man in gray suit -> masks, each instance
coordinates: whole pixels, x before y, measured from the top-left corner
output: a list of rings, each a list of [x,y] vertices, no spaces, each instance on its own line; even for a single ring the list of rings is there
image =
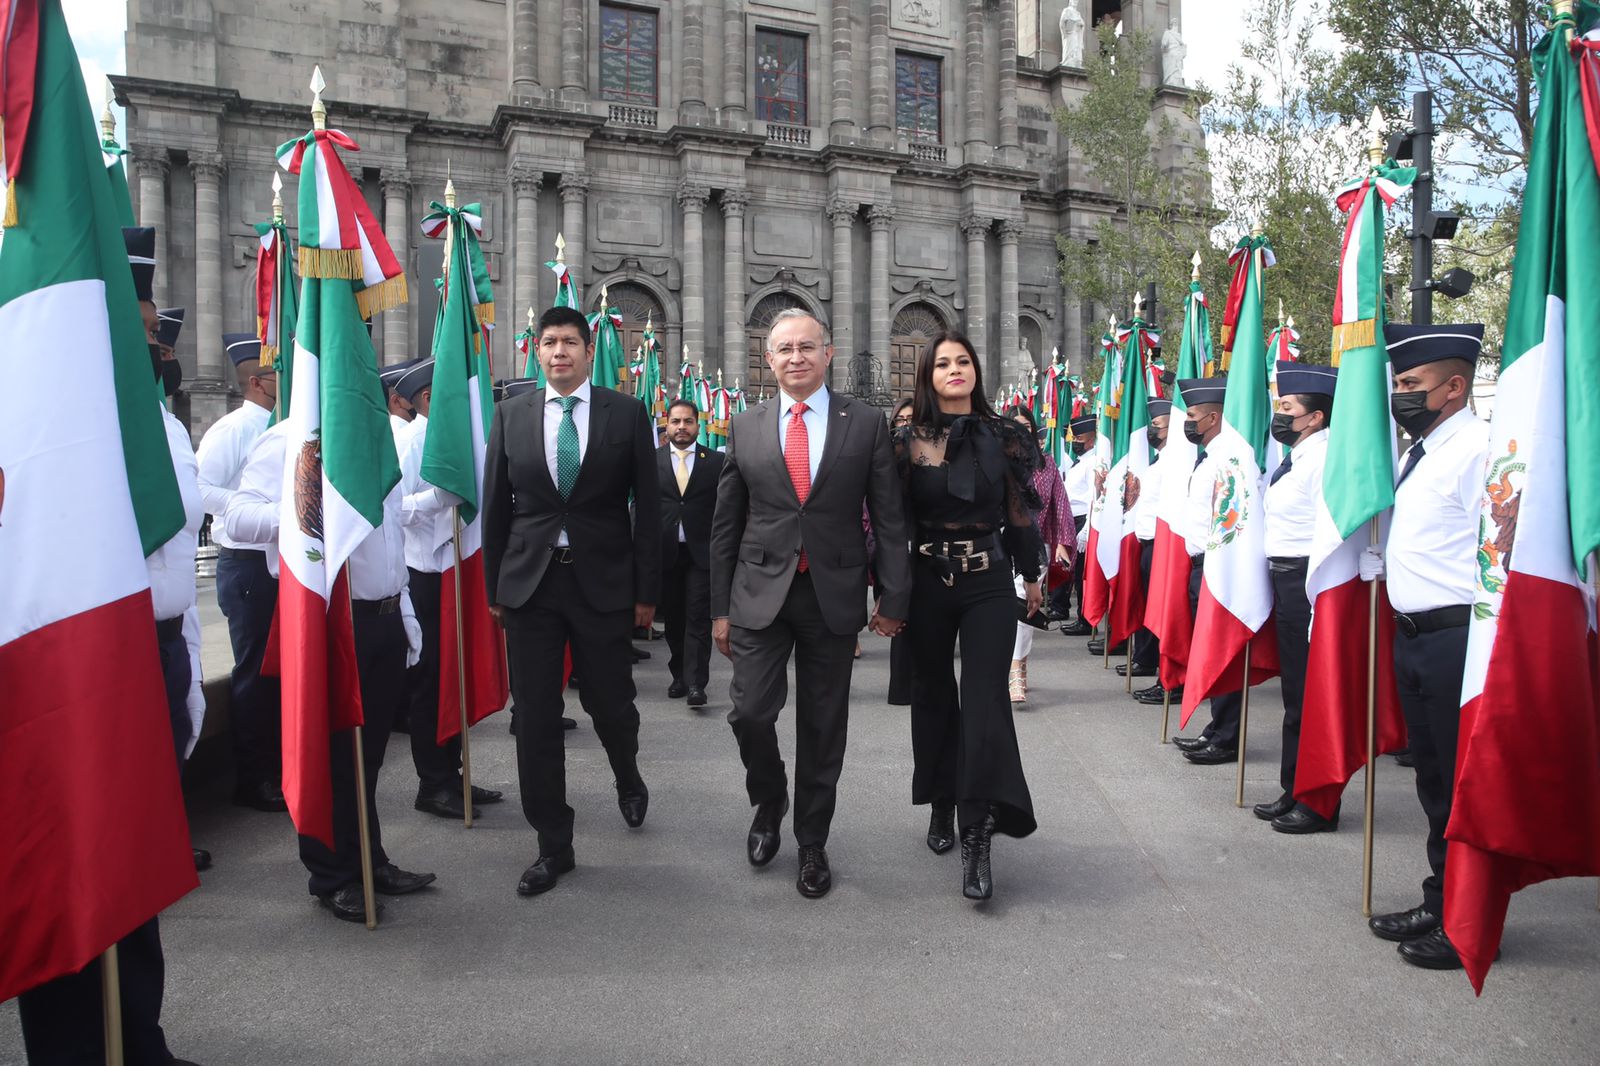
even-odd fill
[[[832,881],[825,849],[846,745],[849,696],[856,636],[866,622],[867,549],[861,511],[865,500],[874,527],[880,599],[871,626],[885,637],[900,632],[909,605],[911,577],[900,479],[885,421],[876,410],[825,388],[824,381],[835,352],[823,325],[808,313],[781,312],[770,330],[766,358],[781,387],[776,398],[732,419],[711,532],[711,608],[714,643],[733,663],[730,720],[747,773],[747,792],[756,811],[747,841],[748,859],[756,867],[769,863],[779,849],[781,821],[789,806],[788,783],[777,743],[776,720],[787,699],[787,667],[793,655],[797,682],[794,829],[800,853],[797,889],[809,899],[828,892]]]

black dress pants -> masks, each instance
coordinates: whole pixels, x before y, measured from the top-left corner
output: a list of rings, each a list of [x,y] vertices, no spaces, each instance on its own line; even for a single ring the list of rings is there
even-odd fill
[[[993,808],[996,832],[1023,838],[1037,827],[1023,768],[1006,684],[1016,632],[1016,594],[1007,559],[1000,555],[998,567],[977,573],[957,573],[948,587],[931,561],[919,556],[914,562],[910,635],[915,663],[911,715],[914,764],[912,787],[913,804],[956,800],[961,825],[973,825]],[[959,639],[961,676],[956,678],[955,651]]]
[[[1397,631],[1394,640],[1394,662],[1399,698],[1410,738],[1410,746],[1415,763],[1416,791],[1430,827],[1426,847],[1431,873],[1423,882],[1423,902],[1434,914],[1442,914],[1446,871],[1446,843],[1444,835],[1452,809],[1460,719],[1460,692],[1464,672],[1469,628],[1465,625],[1409,636]]]
[[[217,601],[227,621],[235,663],[230,682],[230,726],[235,760],[236,788],[242,791],[267,783],[278,784],[282,778],[281,751],[280,693],[278,678],[260,676],[261,665],[276,605],[278,585],[267,569],[264,553],[258,550],[235,550],[220,549],[216,574]]]
[[[796,679],[796,757],[793,816],[795,838],[800,846],[827,844],[847,742],[849,700],[856,634],[836,634],[826,624],[809,573],[797,573],[793,579],[785,602],[770,626],[758,630],[732,625],[733,677],[729,692],[733,708],[728,715],[746,771],[746,789],[752,806],[785,797],[789,786],[777,739],[776,721],[788,698],[787,670],[792,655]]]
[[[1212,718],[1201,734],[1216,746],[1232,750],[1237,749],[1241,720],[1241,694],[1236,691],[1211,697],[1210,702]],[[1191,557],[1191,571],[1189,577],[1189,599],[1192,619],[1197,615],[1199,597],[1203,579],[1203,557]]]
[[[377,784],[395,716],[399,713],[408,644],[399,610],[384,614],[367,613],[361,600],[354,605],[354,642],[363,712],[362,749],[372,862],[375,868],[389,861],[382,845],[380,820],[376,800]],[[299,837],[300,858],[310,874],[308,889],[312,895],[323,895],[349,884],[361,883],[361,856],[353,748],[354,730],[333,732],[330,744],[330,773],[332,785],[334,850],[308,835]]]
[[[16,997],[28,1066],[103,1066],[105,1055],[101,961],[98,957],[76,973],[56,978]],[[164,960],[157,918],[152,918],[118,941],[118,966],[125,1066],[156,1066],[172,1061],[160,1022],[164,985]]]
[[[441,745],[436,742],[439,710],[441,639],[455,640],[455,633],[441,634],[441,594],[454,595],[453,578],[448,586],[443,583],[443,575],[410,569],[409,586],[414,610],[422,632],[422,645],[417,665],[410,671],[404,687],[404,694],[412,757],[419,781],[419,792],[443,789],[459,791],[461,783],[461,745],[459,734]],[[455,685],[457,680],[453,674],[448,683]]]
[[[633,610],[599,611],[591,606],[570,565],[552,561],[528,603],[506,613],[505,627],[516,718],[518,775],[524,816],[537,833],[540,856],[556,855],[572,845],[575,811],[566,803],[565,736],[562,728],[564,651],[570,641],[574,673],[582,680],[577,696],[608,756],[617,785],[628,789],[642,784],[637,765],[639,721],[632,670]]]
[[[1275,559],[1270,562],[1270,575],[1274,593],[1274,609],[1284,711],[1280,782],[1283,792],[1292,796],[1294,789],[1309,650],[1309,631],[1311,608],[1306,591],[1308,558]]]
[[[669,669],[672,677],[691,688],[705,688],[708,683],[711,646],[711,624],[709,598],[709,569],[696,565],[686,544],[680,542],[674,555],[666,561],[662,597],[665,637],[670,652]]]
[[[1142,626],[1133,633],[1132,661],[1135,665],[1141,667],[1156,668],[1159,664],[1159,640],[1150,630]],[[1141,575],[1142,587],[1148,590],[1150,586],[1150,579],[1153,557],[1153,540],[1141,540],[1139,562]]]

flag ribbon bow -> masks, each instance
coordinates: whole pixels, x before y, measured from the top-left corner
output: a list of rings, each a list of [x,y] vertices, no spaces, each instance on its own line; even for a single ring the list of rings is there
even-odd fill
[[[1225,370],[1227,359],[1231,354],[1246,287],[1246,279],[1255,257],[1259,254],[1263,266],[1275,266],[1276,260],[1269,238],[1264,235],[1252,235],[1241,239],[1230,254],[1229,259],[1233,266],[1233,272],[1225,310],[1221,334]]]
[[[1383,247],[1385,212],[1417,177],[1416,168],[1399,166],[1387,159],[1370,167],[1367,173],[1346,183],[1336,194],[1336,205],[1350,216],[1341,246],[1340,266],[1333,316],[1332,363],[1337,367],[1344,352],[1375,345],[1378,318],[1382,311],[1382,255],[1371,252]]]
[[[465,243],[470,271],[469,279],[474,315],[481,326],[493,327],[494,319],[494,304],[490,274],[480,242],[482,227],[482,209],[480,203],[475,202],[452,208],[437,201],[429,201],[429,211],[420,222],[422,234],[432,239],[445,239],[452,218],[456,221],[455,236]]]

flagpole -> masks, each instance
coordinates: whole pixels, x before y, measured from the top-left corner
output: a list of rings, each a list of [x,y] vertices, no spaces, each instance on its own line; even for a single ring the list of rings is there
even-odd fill
[[[1163,684],[1163,710],[1161,734],[1161,744],[1169,744],[1169,735],[1171,700],[1171,691]],[[1158,673],[1158,682],[1160,681]]]
[[[102,975],[104,1048],[106,1066],[123,1066],[124,1056],[120,993],[120,979],[117,943],[112,943],[102,955]]]
[[[464,608],[461,581],[462,558],[461,553],[461,522],[459,505],[452,508],[454,520],[453,538],[454,562],[455,631],[458,699],[463,784],[464,826],[471,829],[473,823],[473,809],[471,793],[471,771],[466,688],[465,649],[463,622]]]
[[[1236,807],[1240,808],[1244,807],[1244,789],[1250,686],[1251,643],[1247,642],[1244,647],[1243,668],[1243,682],[1241,692],[1240,727],[1237,750]]]
[[[1131,684],[1133,676],[1133,638],[1131,635],[1126,642],[1127,648],[1127,654],[1125,684],[1125,692],[1131,695]]]
[[[352,729],[352,745],[355,773],[355,785],[362,881],[366,928],[370,931],[377,928],[377,917],[371,856],[369,814],[366,791],[366,778],[363,754],[363,725],[357,724]],[[350,588],[348,562],[342,568],[345,578],[347,602],[353,626],[353,598]]]

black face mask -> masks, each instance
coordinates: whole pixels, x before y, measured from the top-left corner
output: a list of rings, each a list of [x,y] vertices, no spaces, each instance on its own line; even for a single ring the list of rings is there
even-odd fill
[[[1294,428],[1294,423],[1299,416],[1279,412],[1273,414],[1269,431],[1271,438],[1286,447],[1293,447],[1301,437],[1301,431]]]
[[[1440,412],[1427,406],[1432,389],[1424,391],[1396,392],[1390,395],[1391,414],[1397,425],[1411,437],[1415,438],[1430,428]]]
[[[1183,426],[1185,438],[1192,444],[1199,446],[1204,446],[1204,433],[1199,429],[1198,424],[1195,420],[1186,419]]]
[[[1158,448],[1164,446],[1167,438],[1167,430],[1158,430],[1154,431],[1151,439],[1153,444]]]
[[[1080,457],[1086,454],[1089,450],[1089,446],[1087,442],[1074,441],[1071,445],[1072,455]]]

